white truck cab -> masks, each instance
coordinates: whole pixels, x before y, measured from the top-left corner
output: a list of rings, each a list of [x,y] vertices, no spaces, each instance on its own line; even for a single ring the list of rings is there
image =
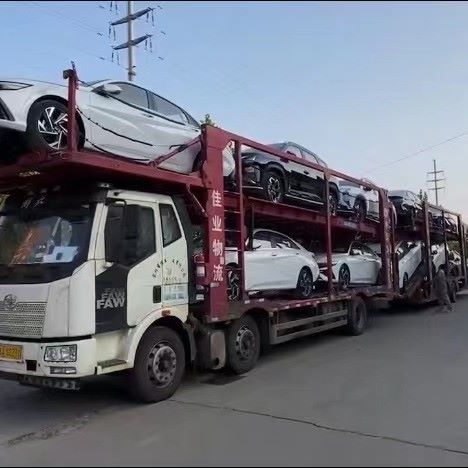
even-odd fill
[[[160,343],[147,353],[152,359],[144,368],[165,398],[171,392],[173,382],[185,360],[184,337],[189,331],[186,325],[189,303],[189,267],[186,233],[179,209],[171,196],[96,186],[89,188],[45,190],[33,194],[18,190],[4,195],[0,215],[0,373],[6,378],[19,378],[22,383],[74,388],[82,377],[134,368],[140,342],[146,331],[160,321],[170,328],[154,328],[168,338],[150,341],[144,346]],[[135,375],[138,393],[146,393],[147,399],[162,399],[149,395],[141,376]]]

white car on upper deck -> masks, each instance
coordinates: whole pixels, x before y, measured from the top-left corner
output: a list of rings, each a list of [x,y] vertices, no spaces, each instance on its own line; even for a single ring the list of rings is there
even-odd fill
[[[79,146],[132,159],[141,162],[146,163],[170,152],[196,138],[201,134],[200,124],[183,109],[164,98],[144,88],[124,80],[101,80],[88,83],[80,83],[76,93],[78,129],[80,134]],[[67,108],[68,90],[67,86],[36,80],[20,79],[0,80],[0,144],[4,147],[21,146],[24,140],[30,150],[41,148],[56,150],[65,148],[67,143]],[[198,168],[201,144],[197,143],[164,162],[159,167],[181,173],[189,173]],[[234,168],[234,158],[230,150],[223,152],[223,171],[225,176],[231,174]],[[23,137],[19,143],[18,136]]]

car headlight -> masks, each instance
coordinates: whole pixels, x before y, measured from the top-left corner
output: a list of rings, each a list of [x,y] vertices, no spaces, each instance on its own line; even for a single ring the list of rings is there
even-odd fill
[[[18,90],[26,88],[32,86],[31,84],[28,84],[17,82],[0,81],[0,90]]]
[[[44,361],[49,362],[76,362],[77,358],[77,344],[73,345],[50,346],[46,347],[44,357]]]

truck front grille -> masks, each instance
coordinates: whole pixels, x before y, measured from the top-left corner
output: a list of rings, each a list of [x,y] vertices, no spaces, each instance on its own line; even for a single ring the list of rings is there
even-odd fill
[[[3,302],[0,302],[0,336],[16,337],[21,338],[42,338],[46,308],[46,303],[19,303],[12,309],[7,308]]]

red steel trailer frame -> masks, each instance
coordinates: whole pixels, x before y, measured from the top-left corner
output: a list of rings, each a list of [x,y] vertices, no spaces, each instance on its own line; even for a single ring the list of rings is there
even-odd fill
[[[64,78],[68,80],[68,147],[66,151],[52,152],[37,152],[24,155],[16,164],[0,168],[0,187],[2,191],[20,187],[53,185],[67,181],[77,183],[92,180],[126,184],[136,182],[141,189],[166,193],[183,193],[194,208],[204,228],[205,237],[203,265],[206,273],[199,283],[205,287],[205,298],[200,319],[206,323],[222,322],[238,318],[247,311],[258,309],[272,313],[299,308],[313,308],[321,304],[350,300],[357,295],[365,299],[380,298],[390,300],[400,296],[398,286],[398,262],[395,252],[395,239],[402,233],[394,230],[391,204],[385,190],[372,184],[306,161],[243,137],[211,126],[203,126],[201,138],[203,162],[201,170],[190,174],[181,174],[161,169],[160,164],[191,145],[197,143],[197,139],[148,164],[135,163],[125,158],[84,150],[78,148],[78,112],[76,104],[76,92],[79,82],[76,72],[73,68],[64,72]],[[327,255],[328,282],[326,291],[307,300],[253,299],[247,295],[244,284],[243,263],[248,220],[247,213],[254,218],[280,223],[299,224],[319,230],[324,236]],[[245,195],[242,182],[241,149],[243,145],[278,157],[284,162],[297,162],[323,173],[325,180],[325,206],[321,212],[297,206],[275,203]],[[338,291],[332,280],[332,238],[340,235],[361,236],[370,240],[379,239],[381,244],[382,274],[378,285]],[[376,191],[379,195],[380,221],[363,220],[359,222],[331,215],[329,204],[329,180],[331,176],[339,177]],[[228,301],[224,257],[227,231],[235,236],[242,284],[240,301]],[[233,143],[236,162],[236,191],[225,191],[222,164],[222,152],[229,143]],[[403,232],[405,236],[417,236],[425,241],[425,260],[430,265],[430,228],[428,218],[428,204],[424,204],[422,222]],[[465,245],[461,241],[461,248],[463,279],[466,278]],[[458,218],[459,238],[464,238],[464,227],[460,216],[444,210]],[[224,226],[228,215],[235,219],[234,228]],[[432,284],[432,272],[429,267],[427,280],[430,288]],[[445,227],[441,236],[447,241]]]
[[[201,282],[206,291],[202,319],[205,323],[225,321],[240,317],[245,311],[258,308],[272,312],[302,307],[314,307],[325,302],[348,300],[358,295],[366,299],[376,297],[391,299],[394,294],[394,269],[392,265],[394,240],[394,229],[390,203],[386,191],[366,181],[360,180],[279,151],[235,134],[210,126],[203,126],[201,137],[203,160],[201,171],[186,175],[168,171],[158,167],[161,163],[197,141],[193,141],[148,164],[135,163],[125,158],[84,150],[78,148],[78,112],[76,104],[76,92],[79,81],[75,69],[64,71],[64,78],[68,80],[68,147],[66,151],[29,153],[21,157],[17,164],[0,168],[0,187],[2,191],[19,187],[52,185],[69,181],[76,183],[92,180],[126,184],[137,181],[140,190],[185,193],[188,200],[196,209],[204,225],[205,239],[204,265],[205,275]],[[242,273],[246,234],[246,211],[262,219],[301,223],[324,230],[328,269],[328,286],[326,292],[314,296],[308,300],[296,301],[292,300],[250,299],[246,293],[242,274],[242,292],[240,301],[229,302],[226,293],[226,268],[224,264],[224,248],[226,244],[226,233],[225,220],[227,215],[233,215],[237,220],[237,228],[232,230],[237,238],[239,268]],[[248,196],[244,193],[242,179],[241,148],[242,144],[276,156],[285,162],[294,161],[323,173],[326,183],[325,206],[322,212],[291,205],[278,204]],[[362,236],[369,239],[380,239],[382,256],[382,273],[379,285],[350,289],[344,292],[337,290],[332,281],[332,234],[339,235],[344,233],[348,236]],[[330,215],[329,198],[329,176],[336,176],[379,192],[380,217],[379,222],[364,220],[359,222]],[[236,165],[236,192],[224,190],[222,163],[222,152],[230,142],[234,142]]]

